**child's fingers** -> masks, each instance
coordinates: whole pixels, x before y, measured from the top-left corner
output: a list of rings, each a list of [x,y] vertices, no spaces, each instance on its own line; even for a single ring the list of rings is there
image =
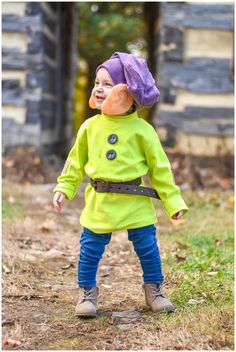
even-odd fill
[[[62,204],[65,198],[66,197],[62,194],[61,193],[57,201],[57,211],[60,212],[61,212],[62,208]]]
[[[183,214],[183,213],[182,209],[178,214],[177,218],[178,220],[182,218]]]
[[[60,202],[56,201],[54,205],[55,208],[57,212],[61,212],[62,206]]]
[[[59,193],[56,192],[54,196],[53,203],[55,209],[59,212],[61,212],[62,208],[62,204],[64,199],[65,199],[65,196],[61,193],[57,192]]]
[[[60,194],[58,201],[60,203],[62,203],[63,202],[65,198],[64,194]]]
[[[174,215],[173,214],[172,219],[177,220],[181,219],[183,215],[183,211],[182,210],[180,211]]]

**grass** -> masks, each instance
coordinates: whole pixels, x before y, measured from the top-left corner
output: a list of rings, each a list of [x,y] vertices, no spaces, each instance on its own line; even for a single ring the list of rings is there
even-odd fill
[[[48,348],[51,350],[61,350],[68,349],[66,350],[74,349],[78,349],[81,343],[81,338],[79,337],[74,337],[76,338],[61,339],[57,340],[54,342],[49,344]]]
[[[22,205],[18,204],[12,204],[8,201],[3,199],[2,204],[2,218],[3,222],[10,221],[14,221],[14,219],[19,218],[23,218],[24,212],[24,208]]]
[[[155,317],[160,328],[171,334],[171,330],[176,330],[175,336],[179,332],[183,338],[179,340],[179,345],[184,349],[192,348],[187,335],[192,336],[193,347],[195,339],[198,348],[211,349],[234,348],[233,339],[233,312],[234,296],[233,292],[234,284],[234,242],[233,219],[233,198],[230,193],[206,192],[190,192],[183,195],[190,209],[184,223],[180,222],[178,226],[166,227],[162,234],[161,225],[159,239],[163,256],[163,267],[166,274],[166,288],[171,287],[170,298],[177,308],[173,316],[163,315],[161,319]]]
[[[45,324],[50,328],[42,342],[28,317],[24,322],[31,332],[25,329],[24,333],[29,342],[31,338],[40,349],[48,349],[69,350],[73,349],[88,350],[92,348],[100,350],[200,350],[234,350],[233,322],[234,318],[233,302],[234,270],[233,209],[232,192],[218,192],[209,190],[204,192],[200,191],[185,192],[183,195],[190,210],[183,222],[172,224],[159,209],[159,232],[158,237],[162,258],[165,277],[165,291],[177,310],[172,314],[155,314],[146,308],[140,282],[140,271],[134,273],[130,283],[130,276],[123,275],[118,268],[124,269],[124,264],[119,264],[123,254],[116,255],[127,243],[113,241],[113,251],[109,247],[105,263],[116,260],[115,278],[112,273],[103,283],[110,284],[119,280],[120,285],[105,291],[100,286],[99,307],[101,312],[134,309],[139,311],[140,317],[130,330],[120,330],[115,320],[112,324],[108,315],[101,315],[90,321],[79,321],[74,315],[75,292],[65,285],[76,280],[76,268],[62,276],[59,273],[64,264],[64,260],[49,259],[35,262],[27,262],[27,256],[22,262],[16,249],[11,255],[12,266],[4,257],[4,262],[12,271],[12,279],[20,283],[26,281],[33,287],[45,283],[64,282],[55,292],[43,289],[36,293],[49,296],[56,292],[57,298],[46,301],[29,301],[28,314],[32,314],[30,303],[37,313],[35,305],[38,304],[39,312],[49,311]],[[19,198],[15,197],[15,204],[9,204],[9,197],[4,197],[6,229],[10,227],[13,219],[19,219],[25,211]],[[9,305],[8,309],[14,309],[14,315],[22,318],[21,309],[26,309],[22,302],[15,306]],[[132,251],[129,260],[131,270],[139,270],[135,263],[136,258]],[[68,232],[68,224],[61,218],[61,226],[67,236],[72,236],[74,232]],[[22,239],[32,234],[32,229],[25,227],[21,229]],[[56,233],[52,231],[45,235],[46,240],[52,240]],[[57,238],[57,244],[62,245],[64,240],[63,236]],[[26,347],[34,348],[32,343]],[[7,274],[7,279],[10,280],[11,276]]]
[[[177,279],[177,290],[172,294],[172,298],[179,307],[186,305],[190,299],[201,300],[206,305],[222,306],[224,304],[233,304],[234,262],[233,216],[233,207],[230,203],[231,200],[230,195],[226,194],[223,200],[221,194],[214,193],[214,195],[208,193],[205,198],[201,198],[197,195],[187,194],[186,199],[187,204],[191,203],[189,215],[184,224],[176,227],[172,232],[167,239],[169,246],[175,245],[172,255],[163,260],[163,264],[168,271],[175,275],[175,282]]]

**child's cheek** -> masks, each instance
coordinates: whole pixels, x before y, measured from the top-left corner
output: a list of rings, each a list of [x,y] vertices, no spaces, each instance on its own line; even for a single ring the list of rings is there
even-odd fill
[[[95,86],[92,90],[92,94],[91,95],[95,96],[95,90],[96,92]]]

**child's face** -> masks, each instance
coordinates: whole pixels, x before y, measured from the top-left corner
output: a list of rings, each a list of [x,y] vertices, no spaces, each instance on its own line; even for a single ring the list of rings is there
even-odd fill
[[[103,102],[106,98],[108,94],[115,85],[110,75],[106,69],[102,68],[100,68],[97,73],[97,74],[94,87],[92,91],[92,95],[94,98],[96,104],[96,108],[100,109]]]

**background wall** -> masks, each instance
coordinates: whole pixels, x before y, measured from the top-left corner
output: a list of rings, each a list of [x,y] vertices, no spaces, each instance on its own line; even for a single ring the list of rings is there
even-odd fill
[[[46,153],[67,154],[73,134],[74,85],[78,53],[87,63],[87,86],[91,88],[95,69],[100,62],[102,53],[107,57],[114,52],[134,49],[141,54],[145,52],[161,93],[161,100],[148,114],[149,120],[156,128],[164,145],[173,153],[207,157],[229,155],[233,155],[234,81],[234,5],[230,2],[219,3],[177,2],[153,2],[124,4],[108,3],[81,4],[73,2],[3,2],[2,7],[2,38],[3,90],[2,101],[3,151],[18,145],[33,144]],[[75,92],[76,102],[75,121],[83,121],[84,117],[76,116],[77,112],[87,110],[81,107],[82,103],[87,106],[87,98],[90,94],[90,89],[81,104],[81,95]],[[113,17],[112,32],[106,30]],[[78,19],[81,11],[81,25],[78,32]],[[144,111],[140,114],[146,117],[147,113]],[[135,34],[130,28],[136,28]]]
[[[155,125],[165,145],[171,147],[173,151],[177,153],[201,156],[210,156],[229,155],[233,154],[234,111],[234,3],[195,3],[191,2],[171,3],[165,2],[160,4],[160,12],[156,22],[156,30],[158,46],[156,52],[158,65],[157,74],[157,81],[161,90],[161,101],[157,105],[154,120]]]
[[[73,89],[73,81],[75,73],[77,51],[76,45],[77,14],[74,10],[75,3],[20,2],[3,2],[2,7],[2,59],[3,71],[2,75],[3,85],[2,107],[3,131],[3,151],[12,146],[28,144],[32,144],[38,147],[42,147],[45,152],[51,152],[57,149],[64,148],[69,142],[72,131]]]

